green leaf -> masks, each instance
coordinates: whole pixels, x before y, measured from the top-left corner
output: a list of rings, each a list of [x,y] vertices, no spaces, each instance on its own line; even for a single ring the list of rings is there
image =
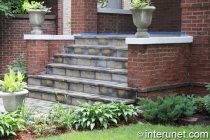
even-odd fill
[[[117,124],[117,120],[116,119],[112,119],[112,121],[116,124]]]
[[[91,123],[90,128],[92,131],[95,126],[95,123]]]
[[[101,117],[99,117],[100,124],[101,123],[103,122],[103,118]]]
[[[87,121],[87,127],[91,126],[90,125],[90,121]]]
[[[75,126],[77,131],[78,129],[80,124],[76,124]]]
[[[105,128],[107,128],[107,124],[108,126],[107,122],[103,122],[104,129]]]
[[[83,124],[86,120],[87,122],[87,118],[83,118]]]

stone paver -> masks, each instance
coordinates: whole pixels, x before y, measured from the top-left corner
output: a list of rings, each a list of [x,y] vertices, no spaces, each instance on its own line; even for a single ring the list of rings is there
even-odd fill
[[[45,114],[49,112],[49,108],[50,110],[55,104],[56,106],[57,102],[44,101],[44,100],[29,98],[26,98],[25,102],[26,106],[31,107],[32,107],[36,108],[38,112]],[[0,112],[5,112],[5,110],[3,104],[2,98],[0,98]],[[64,104],[60,104],[65,108],[74,107],[69,105]]]

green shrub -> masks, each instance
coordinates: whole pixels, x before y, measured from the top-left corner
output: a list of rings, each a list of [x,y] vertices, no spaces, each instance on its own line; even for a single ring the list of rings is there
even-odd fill
[[[26,62],[24,54],[20,54],[18,58],[12,62],[15,64],[11,65],[8,65],[8,69],[11,69],[16,72],[16,71],[20,71],[26,78],[27,71],[26,64]],[[24,80],[26,80],[25,78]]]
[[[205,86],[207,89],[208,90],[210,90],[210,84]]]
[[[187,117],[193,114],[194,113],[196,108],[194,104],[188,97],[184,96],[185,95],[179,96],[172,95],[166,98],[158,97],[156,102],[149,99],[146,99],[140,98],[141,103],[140,108],[141,110],[142,108],[144,118],[149,121],[157,122],[162,123],[173,123],[178,119],[183,117]]]
[[[187,96],[192,100],[190,101],[194,102],[194,104],[196,107],[196,113],[201,114],[206,114],[207,112],[206,107],[204,103],[204,98],[200,96],[195,96],[191,95],[193,96]]]
[[[206,108],[206,109],[208,112],[209,114],[210,112],[210,95],[206,95],[203,99],[204,99],[204,104]]]
[[[24,14],[24,9],[23,11],[22,5],[24,1],[25,0],[0,0],[0,15],[3,15],[7,17],[11,16],[15,16],[13,14],[17,13]]]
[[[15,131],[21,131],[25,130],[25,128],[24,124],[26,123],[25,120],[20,117],[18,111],[14,111],[16,112],[4,113],[6,114],[0,114],[0,137],[2,137],[12,135],[16,135]]]
[[[114,103],[106,104],[95,103],[93,106],[86,103],[80,103],[78,107],[76,107],[74,111],[75,115],[73,122],[73,125],[74,123],[76,129],[83,128],[89,128],[92,130],[96,127],[102,127],[107,128],[110,124],[111,123],[117,124],[120,119],[123,118],[127,121],[129,117],[134,116],[132,115],[137,115],[136,112],[136,108],[131,105],[128,106],[123,104],[124,103],[116,103],[112,102]]]

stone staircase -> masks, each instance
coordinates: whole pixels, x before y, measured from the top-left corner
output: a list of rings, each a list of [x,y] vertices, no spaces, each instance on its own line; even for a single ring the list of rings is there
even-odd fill
[[[65,53],[54,54],[54,63],[48,64],[46,67],[46,74],[42,75],[28,75],[28,90],[30,91],[28,96],[32,98],[36,98],[51,101],[58,101],[62,103],[73,105],[78,104],[78,101],[82,102],[86,102],[92,104],[95,102],[100,102],[107,103],[112,101],[119,102],[123,102],[127,104],[134,103],[136,98],[136,89],[127,86],[127,47],[125,43],[125,38],[116,37],[96,36],[92,36],[88,37],[76,37],[75,44],[65,44]]]

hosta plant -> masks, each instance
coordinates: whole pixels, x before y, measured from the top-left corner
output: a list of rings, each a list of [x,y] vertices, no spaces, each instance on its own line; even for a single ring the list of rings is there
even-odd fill
[[[89,128],[92,130],[96,127],[102,126],[105,128],[107,128],[110,122],[111,121],[116,124],[117,124],[117,119],[114,113],[110,109],[106,107],[106,105],[98,103],[95,103],[93,106],[86,103],[80,103],[78,107],[76,107],[75,111],[75,115],[73,123],[74,124],[76,129],[83,128]]]
[[[16,131],[21,131],[25,130],[25,126],[24,126],[26,122],[24,122],[26,121],[19,116],[19,112],[17,111],[14,112],[2,114],[0,114],[0,138],[6,136],[14,135],[14,136],[16,135]]]
[[[102,127],[106,128],[110,125],[113,124],[117,125],[117,124],[120,120],[125,119],[126,121],[131,117],[135,115],[137,115],[136,112],[136,108],[132,105],[126,105],[123,103],[117,103],[111,102],[113,103],[107,104],[95,103],[94,105],[90,105],[86,103],[80,103],[78,107],[76,107],[74,111],[75,115],[74,117],[73,124],[74,124],[76,129],[83,128],[89,128],[92,130],[96,127]]]
[[[4,77],[4,81],[1,81],[0,79],[1,90],[4,92],[16,92],[21,91],[26,87],[26,83],[22,81],[24,80],[24,75],[19,72],[21,71],[17,71],[17,75],[12,69],[8,70],[10,71],[9,74],[5,74]]]
[[[110,107],[114,113],[115,114],[116,114],[119,119],[123,119],[122,118],[126,120],[127,122],[129,118],[135,116],[137,116],[136,110],[137,112],[138,107],[135,107],[135,106],[131,104],[132,105],[127,105],[122,102],[118,103],[113,102],[109,105],[109,109]]]

